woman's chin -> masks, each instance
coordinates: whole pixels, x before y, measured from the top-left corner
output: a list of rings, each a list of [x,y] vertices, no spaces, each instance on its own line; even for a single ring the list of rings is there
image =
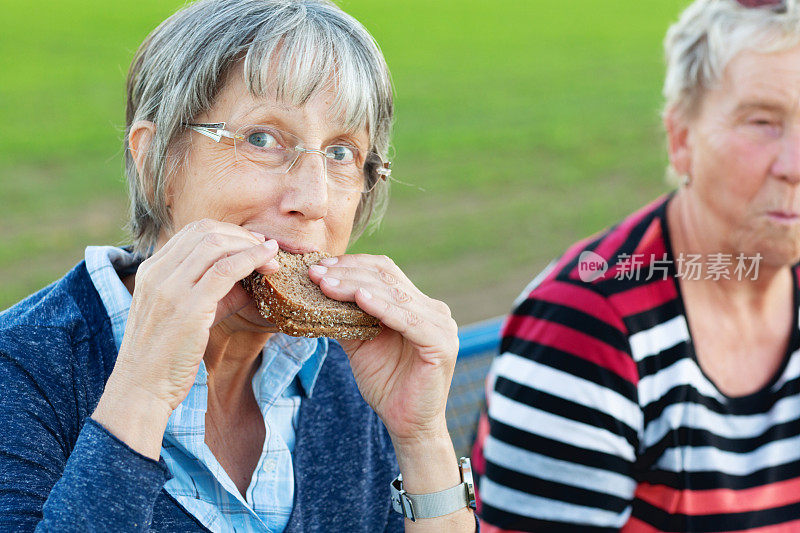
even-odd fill
[[[743,248],[754,252],[745,255],[755,256],[759,253],[762,267],[781,268],[794,265],[800,260],[800,226],[779,226],[771,224],[759,226],[745,241]]]

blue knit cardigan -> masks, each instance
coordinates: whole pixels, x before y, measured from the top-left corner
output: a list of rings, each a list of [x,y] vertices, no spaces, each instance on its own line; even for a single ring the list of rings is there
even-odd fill
[[[115,363],[116,353],[109,318],[82,261],[63,278],[0,314],[0,531],[152,531],[175,532],[208,531],[162,488],[170,476],[163,461],[156,462],[132,450],[90,418]],[[403,530],[403,518],[390,509],[389,483],[397,474],[396,458],[384,425],[359,395],[346,355],[337,343],[332,342],[311,398],[302,399],[294,455],[296,487],[295,504],[286,532],[378,532]]]

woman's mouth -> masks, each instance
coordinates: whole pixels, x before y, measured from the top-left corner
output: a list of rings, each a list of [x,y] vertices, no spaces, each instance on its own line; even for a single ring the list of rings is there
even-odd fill
[[[770,211],[766,214],[771,220],[777,223],[784,224],[795,224],[800,222],[800,214],[795,212],[787,211]]]
[[[278,243],[278,247],[282,250],[294,254],[305,254],[320,251],[319,247],[313,244],[307,242],[303,242],[299,239],[295,238],[294,239],[273,235],[268,228],[242,226],[246,229],[261,233],[266,236],[267,240],[274,240]]]
[[[286,252],[294,254],[303,254],[318,251],[318,248],[309,244],[288,242],[289,241],[284,241],[278,238],[274,238],[277,242],[280,249]]]

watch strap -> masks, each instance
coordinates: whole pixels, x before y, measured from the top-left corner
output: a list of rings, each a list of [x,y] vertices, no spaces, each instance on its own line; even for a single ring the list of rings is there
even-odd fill
[[[470,458],[461,457],[458,465],[462,482],[457,486],[437,492],[424,494],[409,494],[403,487],[402,474],[398,475],[390,484],[392,506],[395,511],[414,522],[420,518],[435,518],[455,512],[466,507],[475,509],[475,496]]]
[[[466,507],[470,504],[468,483],[464,482],[454,487],[433,493],[421,494],[410,494],[402,489],[402,477],[398,476],[391,484],[392,504],[394,510],[413,521],[419,519],[434,518],[455,512]]]

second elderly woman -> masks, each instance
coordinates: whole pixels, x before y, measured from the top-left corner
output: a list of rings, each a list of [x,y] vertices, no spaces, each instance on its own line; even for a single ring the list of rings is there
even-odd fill
[[[682,178],[679,190],[639,210],[608,231],[575,245],[527,291],[506,325],[500,356],[493,365],[488,417],[481,440],[485,469],[479,489],[484,530],[612,532],[800,531],[800,347],[798,262],[800,258],[800,7],[796,1],[697,0],[688,6],[666,37],[665,119],[671,168]]]
[[[89,247],[84,260],[62,279],[9,309],[0,319],[0,531],[240,531],[289,532],[475,531],[476,521],[470,507],[467,464],[457,462],[445,423],[445,405],[458,347],[457,330],[446,305],[421,293],[391,260],[383,256],[345,254],[348,244],[380,209],[387,193],[388,151],[393,108],[389,73],[376,43],[360,24],[329,2],[312,0],[205,0],[187,6],[161,24],[141,45],[129,73],[126,140],[127,175],[130,184],[133,248]],[[329,297],[354,303],[383,322],[383,332],[371,342],[292,338],[280,333],[260,315],[238,282],[252,272],[275,273],[278,248],[295,253],[322,251],[334,256],[309,273]]]

